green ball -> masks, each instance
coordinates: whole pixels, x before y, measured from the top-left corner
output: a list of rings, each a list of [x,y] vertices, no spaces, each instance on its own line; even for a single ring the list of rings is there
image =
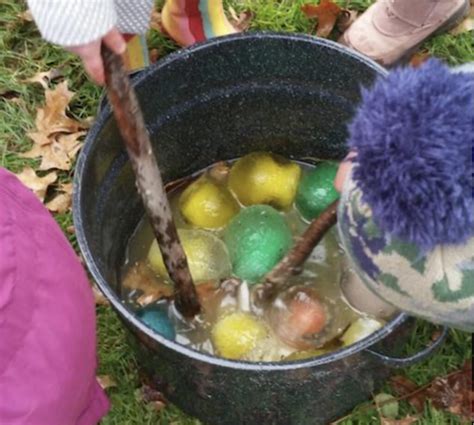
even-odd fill
[[[327,161],[320,163],[310,171],[305,173],[301,179],[297,192],[296,199],[296,206],[303,218],[309,221],[320,215],[322,211],[326,208],[334,201],[339,198],[339,194],[334,187],[334,180],[337,173],[338,167],[337,163]]]
[[[228,249],[234,273],[238,277],[251,283],[255,283],[271,270],[286,253],[292,244],[292,236],[289,228],[283,216],[272,207],[264,205],[256,205],[244,209],[232,219],[225,231],[224,239]]]

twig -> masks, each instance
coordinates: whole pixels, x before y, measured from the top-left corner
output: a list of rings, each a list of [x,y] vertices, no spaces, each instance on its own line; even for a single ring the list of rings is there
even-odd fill
[[[398,397],[394,397],[391,399],[386,400],[382,402],[378,403],[378,407],[384,406],[384,405],[392,403],[396,401],[401,401],[412,397],[417,394],[426,390],[434,383],[432,379],[430,382],[408,393]],[[445,375],[438,378],[445,379],[449,378],[458,374],[464,373],[464,370],[457,370]],[[369,410],[377,406],[373,401],[370,404],[363,406],[358,410],[359,412]],[[336,425],[349,418],[354,414],[351,413],[331,423],[330,425]]]
[[[200,305],[192,279],[185,254],[179,239],[156,159],[153,153],[152,148],[141,110],[135,94],[123,65],[122,59],[103,44],[102,49],[102,56],[104,63],[106,83],[108,96],[113,109],[117,124],[126,146],[135,175],[137,187],[142,199],[163,257],[166,268],[174,283],[176,308],[184,317],[193,318],[200,310]]]
[[[294,246],[286,255],[265,277],[265,282],[275,285],[281,285],[292,275],[300,274],[302,266],[309,256],[328,230],[337,222],[337,213],[338,199],[327,207],[317,218],[313,220]]]

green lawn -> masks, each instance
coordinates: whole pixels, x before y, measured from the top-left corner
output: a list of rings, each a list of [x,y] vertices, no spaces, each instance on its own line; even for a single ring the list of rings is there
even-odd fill
[[[27,84],[23,81],[40,71],[46,71],[52,68],[60,68],[71,89],[77,93],[71,104],[71,114],[77,118],[85,118],[94,115],[102,90],[89,82],[76,58],[57,47],[43,42],[33,24],[18,16],[26,8],[23,1],[0,0],[0,165],[17,173],[27,165],[37,167],[39,161],[20,158],[18,154],[29,149],[31,144],[25,133],[33,128],[36,110],[44,101],[43,89],[37,84]],[[199,424],[197,420],[187,417],[172,405],[158,411],[152,406],[141,401],[136,361],[125,340],[121,325],[109,307],[101,306],[97,308],[100,363],[99,374],[111,375],[118,385],[108,390],[112,403],[112,411],[103,421],[103,425],[186,424]],[[299,10],[305,0],[229,0],[225,3],[232,6],[237,12],[250,9],[254,14],[250,30],[258,29],[303,32],[309,32],[315,24],[307,20]],[[444,347],[428,361],[401,371],[420,385],[428,382],[434,377],[446,374],[459,368],[471,354],[471,334],[452,330]],[[474,38],[472,32],[455,36],[447,34],[439,36],[426,43],[421,49],[452,64],[457,64],[474,61]],[[461,420],[450,414],[438,411],[427,402],[423,416],[418,423],[434,425],[461,424]],[[354,424],[380,424],[377,411],[362,405],[355,409],[352,415],[341,423],[345,425]],[[155,31],[149,33],[149,47],[158,49],[162,56],[177,48],[174,44]],[[417,333],[411,341],[408,351],[413,352],[420,348],[432,332],[431,327],[420,323]],[[370,0],[339,1],[339,3],[362,11],[370,4]],[[64,230],[73,223],[70,213],[55,216]],[[400,417],[413,412],[408,404],[402,402]],[[61,182],[72,179],[72,172],[59,172]],[[74,235],[67,233],[72,243],[76,247]],[[384,391],[390,392],[388,385]]]

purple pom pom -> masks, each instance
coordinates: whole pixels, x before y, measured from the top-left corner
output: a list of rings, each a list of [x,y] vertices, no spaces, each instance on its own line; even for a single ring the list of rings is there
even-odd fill
[[[349,146],[357,152],[353,177],[363,193],[363,200],[371,206],[375,222],[386,232],[417,245],[426,251],[439,244],[462,243],[474,234],[474,204],[472,194],[472,152],[474,132],[474,76],[467,74],[452,74],[448,67],[435,60],[430,60],[419,69],[403,68],[391,72],[387,78],[378,80],[370,90],[363,90],[362,101],[354,120],[350,126]]]

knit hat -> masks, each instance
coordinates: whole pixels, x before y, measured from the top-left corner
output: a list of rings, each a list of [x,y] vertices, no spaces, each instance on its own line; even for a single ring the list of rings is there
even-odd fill
[[[351,171],[344,182],[338,214],[338,227],[341,240],[357,272],[366,285],[381,298],[402,310],[430,321],[474,332],[474,208],[472,178],[472,164],[474,128],[474,74],[452,72],[437,60],[431,60],[419,69],[407,68],[395,70],[387,78],[378,80],[370,90],[363,90],[362,102],[350,127],[349,147],[356,152]]]

